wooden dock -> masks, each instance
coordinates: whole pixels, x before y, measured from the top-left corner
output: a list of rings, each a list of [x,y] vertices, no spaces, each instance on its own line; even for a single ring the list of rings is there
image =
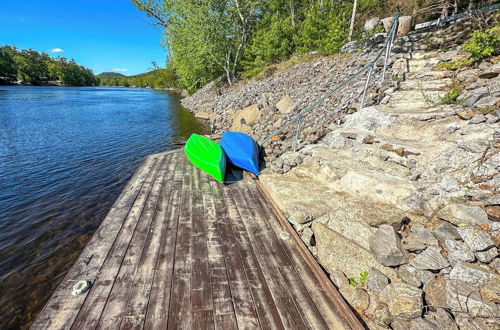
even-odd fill
[[[111,328],[184,329],[363,329],[362,325],[303,245],[293,229],[281,216],[255,180],[245,179],[229,185],[222,185],[190,165],[183,153],[177,150],[149,156],[125,188],[94,235],[32,325],[32,329],[107,329]],[[84,294],[74,296],[70,292],[79,279],[92,281],[92,288]],[[280,239],[284,232],[289,234],[289,239]]]

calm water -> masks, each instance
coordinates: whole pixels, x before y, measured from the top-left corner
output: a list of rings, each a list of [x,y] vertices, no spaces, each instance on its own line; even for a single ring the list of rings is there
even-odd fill
[[[181,107],[178,98],[163,91],[126,88],[80,88],[0,86],[0,328],[26,327],[41,308],[94,232],[125,185],[146,155],[172,149],[174,141],[187,137],[193,132],[203,132],[204,128],[191,114]]]

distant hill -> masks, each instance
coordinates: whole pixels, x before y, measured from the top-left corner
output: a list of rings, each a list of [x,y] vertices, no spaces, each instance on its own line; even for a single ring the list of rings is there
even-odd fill
[[[123,78],[127,77],[127,76],[120,73],[114,72],[103,72],[95,76],[101,78]]]

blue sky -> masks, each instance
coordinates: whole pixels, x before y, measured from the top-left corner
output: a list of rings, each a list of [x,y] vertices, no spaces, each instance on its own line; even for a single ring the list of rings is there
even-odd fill
[[[0,0],[0,44],[13,45],[21,49],[31,48],[40,51],[46,52],[53,56],[59,55],[69,58],[74,58],[76,62],[93,70],[96,74],[106,71],[114,71],[129,75],[145,72],[151,67],[151,62],[156,61],[159,66],[165,66],[166,52],[161,45],[162,31],[161,27],[152,25],[144,13],[138,11],[132,4],[130,0]]]

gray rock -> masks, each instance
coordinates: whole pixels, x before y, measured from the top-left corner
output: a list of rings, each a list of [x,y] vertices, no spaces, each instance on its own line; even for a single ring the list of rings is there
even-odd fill
[[[423,290],[425,294],[425,299],[426,305],[435,309],[438,308],[446,308],[447,306],[446,293],[448,282],[445,278],[439,277],[430,281],[424,285]]]
[[[484,251],[491,248],[495,245],[491,238],[487,233],[477,226],[467,226],[465,227],[459,227],[458,231],[462,238],[472,250],[476,252],[479,251]]]
[[[393,330],[409,330],[411,325],[411,323],[410,321],[402,320],[394,320],[390,325]]]
[[[470,91],[468,97],[467,95],[466,104],[468,106],[473,106],[482,98],[490,94],[488,88],[484,87],[483,87],[481,88],[480,88]]]
[[[358,41],[352,41],[345,44],[341,47],[340,51],[346,53],[351,53],[356,51],[361,45],[362,44]]]
[[[437,325],[438,329],[449,330],[458,330],[458,327],[451,316],[445,309],[441,308],[437,308],[435,312],[429,312],[426,316],[425,314],[425,319],[431,322],[436,325]]]
[[[448,239],[445,242],[445,248],[448,253],[448,257],[449,261],[453,266],[456,262],[460,261],[473,262],[475,259],[474,253],[471,250],[466,243]]]
[[[454,192],[460,190],[460,186],[456,180],[453,177],[449,176],[444,176],[440,184],[443,190],[447,192]]]
[[[435,278],[435,276],[433,272],[427,270],[423,270],[415,269],[415,274],[422,283],[425,284],[429,282]]]
[[[496,258],[489,264],[489,268],[490,267],[500,272],[500,258]]]
[[[476,252],[476,256],[479,261],[485,263],[489,263],[498,255],[498,251],[497,247],[493,247],[485,251],[480,252]]]
[[[427,270],[439,270],[449,266],[449,262],[441,255],[439,248],[433,247],[428,247],[426,250],[419,254],[411,261],[410,265],[418,269]]]
[[[447,281],[446,296],[449,309],[453,312],[458,312],[467,313],[472,316],[491,317],[496,317],[500,316],[499,307],[493,303],[483,300],[479,291],[479,289],[469,284],[452,280]]]
[[[479,124],[487,121],[487,118],[483,115],[481,114],[473,116],[470,120],[469,123],[470,124]]]
[[[417,288],[421,286],[423,284],[420,280],[415,274],[416,269],[409,265],[403,265],[398,268],[397,272],[398,276],[401,280],[407,284]]]
[[[408,256],[406,252],[403,248],[400,239],[392,226],[386,225],[381,225],[379,228],[369,240],[369,247],[375,258],[384,266],[397,266],[408,262]]]
[[[411,321],[410,330],[439,330],[439,328],[433,323],[427,320],[420,317],[412,320]]]
[[[459,261],[453,268],[449,276],[451,280],[459,281],[473,285],[478,287],[484,284],[496,276],[495,272],[487,267],[479,264],[475,264]]]
[[[423,294],[422,290],[403,283],[392,283],[385,287],[380,296],[381,300],[387,304],[392,315],[397,318],[409,320],[416,317],[420,317],[422,313],[423,303],[422,294]]]
[[[369,19],[365,22],[364,29],[369,32],[370,32],[376,28],[377,26],[381,25],[381,21],[379,17],[374,17]]]
[[[496,275],[496,277],[489,281],[483,286],[482,286],[480,291],[483,297],[489,301],[496,303],[500,303],[500,277]]]
[[[430,231],[424,228],[419,228],[413,229],[412,227],[412,231],[409,236],[403,239],[402,242],[404,248],[410,251],[420,251],[424,250],[428,246],[438,246],[438,241]]]
[[[380,294],[385,287],[389,284],[389,278],[384,274],[377,269],[375,268],[371,268],[370,272],[369,270],[368,276],[366,280],[366,284],[367,288],[379,294]]]
[[[463,204],[459,204],[455,203],[447,206],[441,210],[437,214],[440,218],[450,222],[456,225],[463,224],[488,224],[488,216],[484,210],[477,206],[470,206]]]
[[[461,237],[457,230],[457,226],[448,223],[444,223],[440,225],[432,232],[437,236],[437,237],[443,241],[447,240],[448,239],[454,240],[461,239]]]
[[[314,233],[310,227],[305,227],[301,234],[301,238],[304,243],[308,246],[314,246]]]

